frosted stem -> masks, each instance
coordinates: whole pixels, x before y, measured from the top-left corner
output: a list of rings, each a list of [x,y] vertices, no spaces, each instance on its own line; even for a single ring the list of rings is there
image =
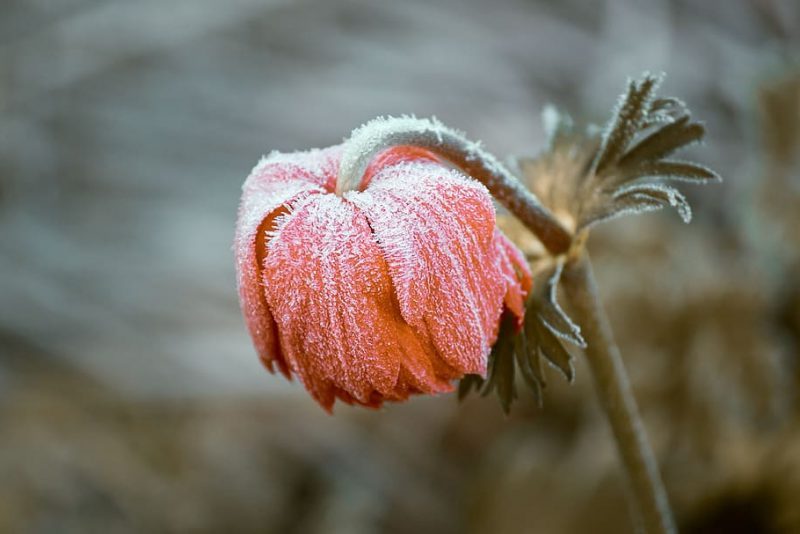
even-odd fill
[[[518,181],[514,174],[477,143],[468,140],[460,133],[447,127],[435,120],[420,119],[405,117],[376,119],[355,130],[346,144],[339,171],[336,190],[337,194],[356,189],[373,157],[385,149],[395,146],[413,146],[428,149],[450,162],[468,175],[484,184],[493,196],[531,230],[551,253],[560,254],[567,251],[571,242],[570,234],[539,201],[531,192]]]
[[[614,340],[610,325],[599,299],[590,261],[584,248],[578,258],[572,260],[565,267],[562,275],[563,289],[587,343],[585,353],[593,376],[599,400],[607,416],[617,443],[619,452],[630,481],[632,499],[640,515],[641,524],[647,534],[663,534],[676,532],[665,489],[659,473],[656,461],[648,440],[619,350]]]

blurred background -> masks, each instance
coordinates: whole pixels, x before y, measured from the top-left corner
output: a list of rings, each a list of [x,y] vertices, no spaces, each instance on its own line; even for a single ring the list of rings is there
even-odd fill
[[[327,416],[299,386],[262,370],[241,319],[236,296],[231,243],[241,183],[263,153],[336,144],[360,123],[380,114],[435,115],[502,155],[535,155],[544,143],[539,111],[548,102],[566,109],[579,121],[604,122],[627,78],[648,70],[669,73],[661,93],[682,98],[709,129],[707,143],[690,154],[724,176],[722,186],[684,187],[697,215],[689,227],[669,212],[616,221],[595,232],[592,245],[597,275],[683,533],[800,533],[800,22],[800,4],[793,0],[661,1],[405,0],[173,0],[1,0],[0,5],[0,533],[81,532],[454,533],[618,533],[631,531],[620,465],[581,358],[572,386],[553,373],[540,411],[527,393],[505,418],[495,398],[421,398],[375,412],[338,405],[334,417]]]

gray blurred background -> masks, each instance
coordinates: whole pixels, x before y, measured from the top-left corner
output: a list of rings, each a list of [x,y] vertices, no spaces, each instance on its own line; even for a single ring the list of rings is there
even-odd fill
[[[172,0],[1,0],[0,5],[0,532],[151,532],[404,533],[628,532],[630,523],[613,442],[596,407],[587,370],[579,363],[577,383],[567,387],[553,374],[542,412],[525,394],[508,418],[493,399],[423,398],[374,412],[337,405],[335,417],[326,416],[299,385],[263,372],[245,330],[236,299],[231,243],[241,183],[263,152],[333,145],[376,114],[432,115],[482,141],[498,155],[535,154],[543,147],[540,108],[552,102],[582,120],[604,122],[627,78],[648,69],[669,74],[661,92],[683,98],[709,129],[708,143],[691,154],[725,177],[723,186],[685,188],[697,215],[690,227],[668,212],[608,224],[592,242],[599,280],[684,532],[800,532],[800,406],[797,399],[800,334],[800,4],[791,0],[636,1],[424,0]]]

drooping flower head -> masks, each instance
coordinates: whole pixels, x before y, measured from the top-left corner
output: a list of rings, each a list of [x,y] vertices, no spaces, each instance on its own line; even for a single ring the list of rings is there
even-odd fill
[[[385,401],[401,401],[413,394],[452,391],[451,381],[467,374],[485,375],[489,351],[497,337],[501,314],[506,310],[521,320],[531,280],[526,262],[514,245],[496,229],[495,212],[489,193],[483,185],[448,166],[428,150],[404,146],[384,150],[371,163],[356,189],[336,195],[336,183],[343,147],[287,154],[272,153],[256,166],[244,184],[235,241],[237,276],[242,310],[260,358],[270,371],[279,370],[288,378],[296,374],[315,399],[329,412],[337,398],[347,403],[378,407]]]

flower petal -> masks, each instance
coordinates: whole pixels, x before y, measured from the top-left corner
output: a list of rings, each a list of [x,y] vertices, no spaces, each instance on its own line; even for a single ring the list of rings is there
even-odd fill
[[[499,230],[495,230],[495,241],[498,252],[498,263],[506,282],[506,291],[504,300],[505,306],[516,316],[518,328],[522,326],[525,309],[525,300],[532,286],[532,276],[528,264],[520,250]]]
[[[268,302],[277,322],[281,345],[290,366],[321,405],[330,411],[336,398],[369,406],[379,406],[383,400],[402,400],[416,392],[436,393],[453,389],[447,380],[458,375],[438,376],[432,360],[435,350],[418,337],[399,312],[387,266],[366,219],[351,203],[335,195],[315,195],[298,203],[291,212],[278,218],[277,230],[268,245],[264,274]]]
[[[249,187],[261,187],[276,183],[280,184],[289,181],[298,180],[308,182],[323,188],[329,192],[334,192],[339,163],[343,149],[343,145],[337,145],[332,147],[287,153],[282,153],[275,151],[262,158],[253,170],[243,186],[246,193]]]
[[[431,340],[445,362],[464,373],[485,374],[487,356],[496,336],[507,285],[497,261],[498,251],[494,238],[495,212],[488,191],[479,183],[436,163],[422,161],[389,166],[377,173],[364,191],[347,193],[346,197],[359,207],[367,217],[385,257],[395,286],[402,315],[419,333]]]
[[[290,154],[274,153],[263,159],[253,170],[243,185],[243,193],[237,222],[234,249],[237,265],[237,281],[242,311],[255,346],[264,365],[273,373],[273,361],[288,379],[289,373],[279,347],[272,316],[265,300],[261,273],[264,260],[266,232],[270,231],[275,217],[287,209],[292,203],[309,194],[322,193],[325,173],[335,176],[335,169],[338,164],[339,147],[330,149]]]

